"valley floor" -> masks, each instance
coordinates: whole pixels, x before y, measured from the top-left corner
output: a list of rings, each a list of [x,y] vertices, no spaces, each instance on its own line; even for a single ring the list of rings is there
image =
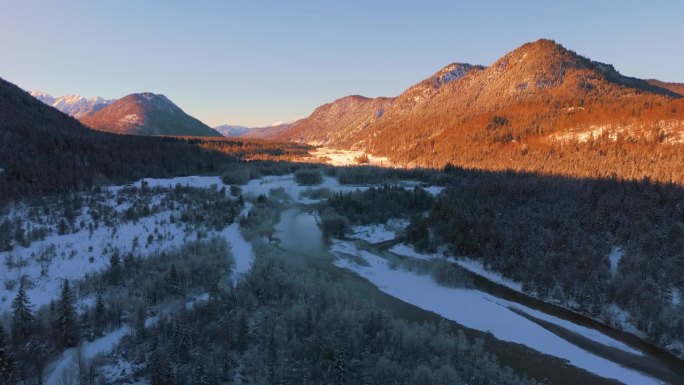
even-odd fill
[[[20,281],[28,282],[28,297],[36,309],[57,299],[63,279],[78,281],[109,267],[114,255],[122,257],[133,251],[142,256],[177,250],[189,242],[216,237],[226,240],[234,263],[230,278],[232,285],[236,286],[242,274],[247,274],[259,257],[250,241],[243,236],[239,219],[249,216],[256,200],[275,189],[287,198],[289,207],[310,207],[323,198],[310,198],[312,187],[299,186],[291,175],[270,176],[252,180],[239,188],[245,201],[241,211],[235,213],[235,221],[225,226],[193,225],[181,219],[190,214],[192,203],[182,203],[174,194],[176,186],[219,191],[232,203],[239,198],[228,195],[220,178],[192,176],[168,179],[145,179],[128,186],[110,187],[99,196],[100,212],[109,212],[109,221],[97,221],[91,212],[85,209],[76,213],[73,227],[68,231],[60,231],[57,224],[37,221],[29,227],[44,227],[48,233],[45,238],[0,253],[0,257],[8,268],[2,270],[0,293],[0,312],[9,312]],[[328,250],[336,256],[335,265],[363,277],[384,293],[472,329],[488,332],[498,339],[524,345],[534,350],[566,360],[572,365],[600,376],[635,385],[660,384],[664,382],[590,352],[533,321],[538,319],[573,333],[609,349],[616,349],[636,360],[645,355],[642,351],[594,330],[494,296],[471,288],[456,288],[441,286],[427,274],[409,270],[358,246],[352,240],[334,240]],[[49,366],[45,384],[52,385],[64,383],[79,359],[91,360],[97,356],[110,354],[122,338],[129,334],[132,325],[125,325],[77,348],[67,349]],[[379,226],[358,226],[352,229],[351,237],[373,244],[393,240],[409,223],[398,220]],[[515,290],[521,290],[520,285],[488,272],[474,261],[452,260],[465,268]],[[391,254],[428,263],[441,255],[417,253],[412,247],[399,243],[388,249]],[[322,183],[312,189],[327,189],[333,192],[346,192],[370,187],[342,185],[333,177],[325,177]],[[112,358],[113,364],[106,366],[107,381],[115,381],[130,374],[117,369],[127,365]],[[34,218],[31,207],[15,206],[11,215],[29,223]],[[92,306],[93,297],[85,297],[78,301],[82,308]],[[126,199],[138,193],[144,195],[139,205]],[[130,209],[142,210],[143,205],[150,209],[142,214],[130,215]],[[207,300],[209,293],[199,293],[198,300]],[[416,183],[406,182],[401,185],[410,190]],[[429,193],[439,194],[440,188],[432,188]],[[318,155],[332,157],[336,154],[327,152]]]

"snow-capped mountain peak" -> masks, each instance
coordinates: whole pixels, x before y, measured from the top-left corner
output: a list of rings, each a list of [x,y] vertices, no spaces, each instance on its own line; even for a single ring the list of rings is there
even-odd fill
[[[114,102],[116,100],[107,100],[101,97],[97,96],[88,99],[79,95],[68,95],[57,97],[53,97],[46,93],[41,91],[34,91],[29,93],[42,102],[55,108],[67,114],[78,118],[97,111],[106,106]]]

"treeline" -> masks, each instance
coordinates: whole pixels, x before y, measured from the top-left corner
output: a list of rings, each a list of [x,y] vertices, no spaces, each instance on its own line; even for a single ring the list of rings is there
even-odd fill
[[[402,218],[409,219],[423,214],[433,207],[435,201],[432,195],[419,187],[408,189],[394,185],[385,185],[381,187],[371,187],[367,190],[333,194],[325,204],[339,214],[347,218],[351,223],[365,225],[373,223],[383,223],[394,218]]]
[[[684,189],[674,184],[656,184],[648,181],[634,182],[547,177],[530,174],[464,171],[450,168],[452,185],[439,196],[428,221],[436,236],[430,243],[448,245],[454,255],[477,258],[490,268],[522,283],[525,291],[562,304],[620,327],[619,315],[611,304],[617,304],[631,315],[630,321],[652,341],[679,354],[684,338],[684,313],[676,297],[684,288]],[[623,254],[615,271],[611,271],[609,255],[615,249],[621,249]]]
[[[298,157],[306,157],[311,147],[307,145],[303,144],[283,142],[274,142],[255,139],[233,138],[221,138],[194,137],[185,139],[191,144],[195,144],[202,148],[208,149],[242,159],[253,160],[292,160]]]

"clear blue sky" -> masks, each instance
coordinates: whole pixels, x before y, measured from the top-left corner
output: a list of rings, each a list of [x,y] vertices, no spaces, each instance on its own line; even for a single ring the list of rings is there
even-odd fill
[[[148,91],[165,94],[187,112],[212,126],[225,123],[255,126],[307,116],[316,106],[346,95],[393,96],[453,61],[486,65],[523,43],[546,36],[592,59],[611,63],[625,75],[684,82],[684,1],[599,1],[491,1],[487,0],[451,1],[354,1],[162,0],[0,0],[0,76],[28,90],[43,90],[53,95],[76,94],[117,98],[133,92]]]

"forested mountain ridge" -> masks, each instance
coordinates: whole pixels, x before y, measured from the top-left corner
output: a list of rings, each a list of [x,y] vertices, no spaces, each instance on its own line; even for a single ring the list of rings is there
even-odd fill
[[[266,159],[287,157],[293,154],[305,153],[305,146],[284,146],[280,144],[222,138],[167,138],[121,135],[91,130],[75,119],[45,104],[13,84],[0,78],[0,203],[20,197],[39,196],[46,194],[75,191],[95,185],[127,182],[145,177],[160,177],[201,173],[214,170],[220,166],[241,158]]]
[[[268,127],[250,132],[246,137],[252,137],[268,139],[291,140],[313,144],[353,146],[359,136],[363,134],[367,128],[388,114],[401,115],[427,101],[444,85],[463,76],[472,69],[481,69],[482,67],[459,63],[453,63],[446,66],[429,78],[424,80],[413,86],[397,98],[380,97],[370,98],[358,95],[353,95],[344,97],[318,107],[309,117],[297,121],[289,125]]]
[[[198,120],[188,115],[164,95],[145,92],[125,96],[108,106],[85,116],[80,119],[85,125],[97,130],[125,134],[156,136],[164,135],[179,136],[222,136],[222,135]]]
[[[659,87],[667,89],[682,96],[684,96],[684,83],[665,82],[654,79],[650,79],[648,80],[649,84]]]
[[[616,177],[626,179],[650,178],[667,182],[684,183],[684,177],[678,170],[684,155],[684,102],[674,85],[622,76],[613,66],[587,59],[550,40],[543,39],[522,46],[504,56],[489,67],[472,66],[438,87],[430,88],[425,97],[416,97],[416,89],[435,80],[434,76],[411,88],[396,98],[378,99],[353,98],[366,101],[351,107],[346,97],[319,108],[311,115],[278,134],[276,139],[309,142],[333,147],[361,149],[378,156],[386,156],[398,166],[441,167],[449,163],[469,168],[496,170],[510,169],[582,177]],[[350,125],[340,118],[335,106],[346,107],[345,115],[363,123]]]

